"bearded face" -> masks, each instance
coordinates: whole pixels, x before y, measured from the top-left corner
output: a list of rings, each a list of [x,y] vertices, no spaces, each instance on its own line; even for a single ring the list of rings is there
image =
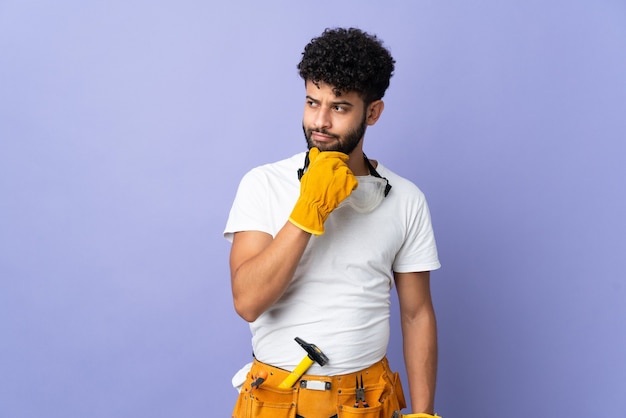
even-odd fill
[[[365,104],[361,96],[356,92],[339,92],[331,86],[323,83],[306,82],[306,100],[302,125],[308,148],[316,147],[323,151],[337,151],[349,154],[358,146],[364,135],[367,125]]]
[[[308,149],[315,147],[319,148],[322,151],[338,151],[349,155],[356,147],[365,134],[366,127],[365,116],[364,114],[360,123],[344,134],[332,133],[325,129],[308,128],[303,124],[303,129],[307,144]],[[328,141],[316,141],[313,137],[313,133],[324,135],[333,139]]]

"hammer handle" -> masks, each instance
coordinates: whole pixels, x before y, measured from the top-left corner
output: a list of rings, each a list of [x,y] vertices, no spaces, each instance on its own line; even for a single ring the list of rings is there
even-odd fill
[[[314,362],[307,354],[302,360],[299,364],[281,383],[278,387],[284,389],[292,387],[297,380],[305,373]]]

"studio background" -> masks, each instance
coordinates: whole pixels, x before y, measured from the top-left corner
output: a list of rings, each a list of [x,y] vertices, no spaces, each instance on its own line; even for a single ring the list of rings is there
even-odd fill
[[[626,304],[624,276],[626,265],[626,2],[617,0],[481,1],[441,0],[367,2],[219,1],[32,1],[1,0],[0,13],[0,416],[14,418],[229,417],[236,395],[229,379],[251,355],[248,328],[232,309],[228,265],[229,245],[221,235],[239,179],[253,166],[284,158],[304,149],[301,119],[305,91],[295,69],[304,45],[326,27],[355,26],[380,36],[398,61],[381,120],[366,133],[366,154],[415,182],[428,196],[443,267],[431,276],[439,322],[440,354],[437,412],[445,417],[626,416]],[[393,368],[403,370],[396,301],[389,355]]]

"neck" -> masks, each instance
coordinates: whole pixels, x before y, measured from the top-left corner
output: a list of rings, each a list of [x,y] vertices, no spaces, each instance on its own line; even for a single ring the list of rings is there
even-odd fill
[[[366,164],[364,155],[362,154],[358,157],[351,155],[348,162],[348,166],[355,176],[365,176],[370,174],[369,166]]]
[[[357,147],[349,154],[349,159],[347,163],[348,166],[355,176],[365,176],[370,174],[369,166],[366,162],[364,153],[362,147],[362,139]]]

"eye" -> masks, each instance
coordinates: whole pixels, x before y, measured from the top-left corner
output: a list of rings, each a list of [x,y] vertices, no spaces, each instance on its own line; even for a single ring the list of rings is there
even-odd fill
[[[347,108],[342,105],[336,105],[333,107],[336,112],[341,113],[345,113],[347,110]]]
[[[309,107],[318,107],[318,103],[316,101],[309,99],[306,100],[306,105]]]

